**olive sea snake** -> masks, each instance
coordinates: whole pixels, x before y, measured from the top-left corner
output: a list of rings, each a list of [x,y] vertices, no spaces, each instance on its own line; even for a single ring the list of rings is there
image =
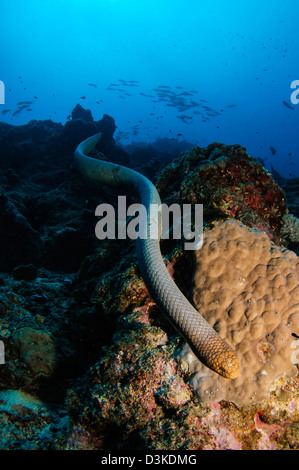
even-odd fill
[[[81,142],[75,150],[75,158],[77,167],[80,173],[86,177],[101,184],[115,186],[119,189],[134,189],[138,194],[141,200],[141,204],[146,208],[146,217],[144,221],[145,238],[136,238],[136,248],[139,267],[144,281],[150,294],[160,309],[176,329],[187,342],[194,353],[202,363],[224,377],[232,379],[239,375],[239,365],[237,357],[233,350],[216,332],[203,317],[190,303],[179,289],[169,274],[165,265],[160,251],[161,213],[159,217],[153,216],[151,212],[154,205],[160,205],[161,201],[157,189],[146,177],[131,169],[112,163],[89,157],[88,155],[94,148],[100,138],[101,134],[99,133]],[[154,230],[158,235],[154,238],[149,235]]]

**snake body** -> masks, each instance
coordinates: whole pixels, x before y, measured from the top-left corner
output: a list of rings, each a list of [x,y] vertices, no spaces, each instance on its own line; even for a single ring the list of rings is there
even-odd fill
[[[75,150],[75,157],[77,168],[81,174],[91,180],[104,184],[137,191],[143,205],[146,209],[146,220],[141,221],[140,226],[143,222],[146,236],[136,239],[136,246],[138,262],[141,274],[151,296],[160,309],[189,345],[193,352],[203,364],[223,376],[230,379],[236,378],[239,374],[239,366],[238,359],[233,349],[222,339],[197,310],[193,307],[174,282],[166,268],[161,253],[159,235],[161,231],[161,212],[157,218],[152,213],[152,208],[161,204],[160,196],[155,186],[146,177],[135,171],[120,165],[89,157],[88,155],[95,146],[102,135],[99,133],[81,142]],[[150,237],[153,229],[159,234],[156,238]]]

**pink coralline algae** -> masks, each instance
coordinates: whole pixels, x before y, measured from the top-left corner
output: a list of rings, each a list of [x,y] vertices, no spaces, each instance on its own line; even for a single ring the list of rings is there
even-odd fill
[[[274,439],[273,438],[273,442],[271,442],[271,437],[275,437],[276,432],[279,428],[279,426],[274,424],[267,424],[262,421],[260,417],[260,414],[257,412],[254,417],[254,421],[256,430],[261,434],[261,436],[258,442],[258,448],[261,450],[277,450],[277,444],[276,444]]]
[[[229,423],[229,420],[224,418],[221,412],[221,407],[217,402],[215,404],[211,406],[211,410],[206,416],[202,418],[201,424],[203,429],[207,429],[211,436],[213,440],[213,444],[208,444],[203,447],[203,450],[228,450],[226,449],[235,450],[242,450],[242,444],[240,440],[235,436],[233,431],[229,428],[232,428]]]

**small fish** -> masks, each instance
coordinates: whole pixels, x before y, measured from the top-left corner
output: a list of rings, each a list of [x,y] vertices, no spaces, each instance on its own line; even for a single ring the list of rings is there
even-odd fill
[[[10,109],[5,109],[3,110],[2,111],[3,116],[4,115],[10,111]]]
[[[97,88],[97,85],[93,83],[88,83],[88,86],[92,87]]]
[[[288,102],[284,101],[282,101],[283,105],[288,108],[292,110],[294,110],[294,107],[289,104]]]
[[[86,96],[81,96],[80,98],[84,100],[86,99]]]
[[[21,101],[17,103],[18,107],[20,105],[27,104],[25,105],[29,104],[27,105],[32,104],[33,104],[33,101]]]
[[[275,155],[277,152],[275,148],[276,147],[270,146],[269,145],[270,150],[273,155]]]
[[[29,107],[29,105],[25,104],[22,105],[18,107],[20,108],[18,108],[20,111]]]

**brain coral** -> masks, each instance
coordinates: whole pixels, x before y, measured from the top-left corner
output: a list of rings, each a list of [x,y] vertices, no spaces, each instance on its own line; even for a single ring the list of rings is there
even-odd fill
[[[295,253],[275,245],[264,232],[249,228],[234,218],[223,222],[216,222],[214,229],[205,232],[202,248],[197,251],[193,290],[193,301],[195,306],[215,329],[236,351],[239,357],[241,374],[237,379],[229,380],[219,376],[202,365],[191,352],[188,346],[183,347],[181,359],[188,362],[190,371],[193,375],[191,381],[202,402],[209,402],[223,400],[231,401],[240,406],[256,403],[268,397],[275,381],[282,376],[287,378],[295,376],[298,370],[294,360],[294,345],[298,348],[299,326],[299,261]]]

